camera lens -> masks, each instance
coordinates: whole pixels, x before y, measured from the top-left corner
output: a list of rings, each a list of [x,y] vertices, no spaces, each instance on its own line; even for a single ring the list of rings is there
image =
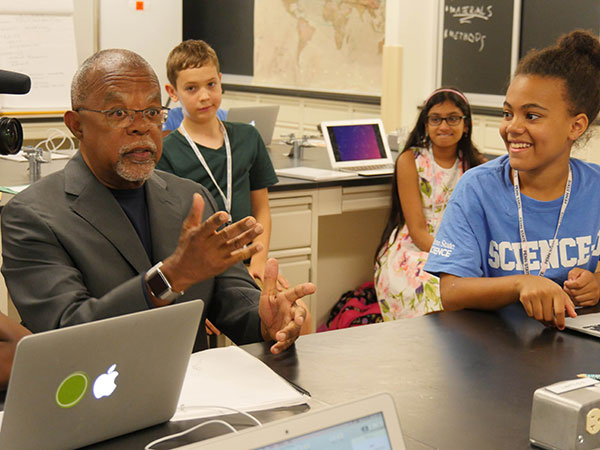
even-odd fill
[[[2,117],[0,120],[0,154],[5,155],[17,153],[21,148],[23,143],[23,132],[21,124],[17,119],[13,118]]]

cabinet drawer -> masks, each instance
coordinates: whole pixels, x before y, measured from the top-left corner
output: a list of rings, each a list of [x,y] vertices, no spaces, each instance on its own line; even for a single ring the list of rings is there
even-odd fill
[[[270,201],[272,225],[270,244],[270,250],[278,250],[311,246],[312,212],[310,198],[299,198],[295,199],[274,199]]]
[[[310,281],[310,261],[304,257],[294,257],[290,258],[278,258],[280,272],[284,275],[289,282],[291,287],[293,286]],[[309,308],[311,307],[311,296],[307,296],[302,298]]]
[[[284,258],[278,258],[280,272],[283,274],[292,286],[310,281],[310,262],[308,259],[304,258],[300,260],[294,258],[290,259]]]

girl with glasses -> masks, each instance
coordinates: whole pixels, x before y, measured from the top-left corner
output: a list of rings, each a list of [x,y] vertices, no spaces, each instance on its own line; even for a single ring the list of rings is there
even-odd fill
[[[600,294],[600,275],[598,268],[600,253],[600,166],[571,158],[571,149],[598,116],[600,108],[600,40],[589,32],[575,31],[560,38],[556,45],[528,53],[519,63],[506,93],[500,129],[508,154],[467,173],[457,185],[432,248],[425,269],[441,277],[441,297],[444,309],[454,310],[466,308],[495,309],[519,301],[528,315],[548,325],[565,328],[565,315],[575,316],[574,305],[589,306],[597,304]]]
[[[450,195],[463,172],[486,161],[471,141],[472,124],[470,107],[465,95],[456,88],[442,88],[433,92],[425,102],[415,126],[409,136],[402,152],[397,159],[392,185],[392,209],[376,253],[375,272],[375,288],[384,320],[390,320],[414,317],[442,309],[439,291],[439,279],[424,272],[423,268]]]

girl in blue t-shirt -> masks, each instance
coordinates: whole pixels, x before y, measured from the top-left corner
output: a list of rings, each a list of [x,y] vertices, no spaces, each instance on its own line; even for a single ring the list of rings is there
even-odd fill
[[[581,137],[598,115],[600,107],[600,43],[597,37],[588,32],[576,31],[560,38],[555,46],[528,53],[519,63],[514,77],[507,91],[500,132],[509,154],[469,171],[457,185],[431,249],[425,270],[441,276],[440,290],[444,310],[454,310],[466,308],[495,309],[520,300],[529,316],[564,329],[565,313],[575,317],[575,305],[587,306],[597,304],[600,296],[600,274],[597,269],[600,253],[600,197],[596,194],[600,181],[600,167],[570,158],[572,145]]]

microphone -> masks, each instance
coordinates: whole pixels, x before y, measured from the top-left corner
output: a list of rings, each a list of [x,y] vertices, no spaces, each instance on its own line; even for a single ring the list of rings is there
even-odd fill
[[[8,71],[4,70],[0,70],[0,94],[26,94],[30,91],[31,87],[31,80],[29,76],[21,73]]]

